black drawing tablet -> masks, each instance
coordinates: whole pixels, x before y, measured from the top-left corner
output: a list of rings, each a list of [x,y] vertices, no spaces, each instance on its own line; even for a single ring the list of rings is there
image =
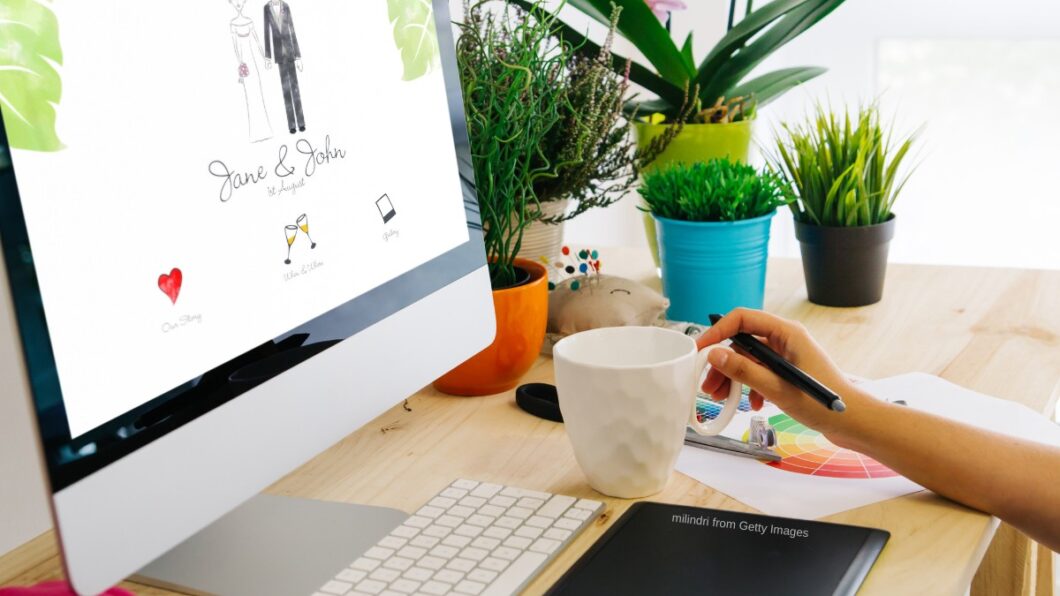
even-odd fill
[[[888,532],[877,529],[648,502],[635,503],[552,588],[548,594],[563,595],[723,594],[796,595],[855,594],[889,537]]]

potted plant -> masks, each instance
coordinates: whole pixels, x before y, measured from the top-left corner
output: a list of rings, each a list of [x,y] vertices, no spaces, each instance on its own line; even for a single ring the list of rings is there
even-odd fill
[[[872,105],[860,109],[853,122],[848,110],[841,118],[819,105],[814,116],[804,124],[783,126],[784,134],[776,140],[777,154],[772,158],[773,166],[783,177],[795,221],[795,231],[800,244],[809,300],[814,303],[829,306],[861,306],[878,302],[882,296],[889,244],[894,234],[896,219],[891,208],[912,171],[901,174],[902,164],[915,140],[916,132],[897,142],[891,138],[891,126],[882,127],[878,106]]]
[[[638,144],[642,147],[656,139],[670,136],[667,149],[654,161],[653,167],[664,167],[674,162],[690,163],[724,156],[739,161],[747,161],[751,138],[751,124],[757,110],[794,87],[823,73],[827,69],[811,66],[785,68],[748,79],[749,74],[775,51],[810,28],[842,4],[844,0],[773,0],[755,9],[749,1],[743,19],[735,21],[735,2],[730,3],[728,30],[699,64],[695,63],[692,33],[679,48],[658,16],[666,16],[663,5],[674,6],[681,3],[656,0],[569,0],[569,4],[597,21],[606,24],[612,3],[623,10],[617,29],[650,63],[651,68],[633,62],[630,69],[630,79],[657,97],[632,103],[627,107],[646,118],[636,125]],[[579,31],[565,26],[562,33],[565,38],[588,50],[594,47]],[[649,245],[658,263],[653,224],[646,220]],[[616,63],[625,63],[625,58],[614,56]],[[653,14],[653,8],[659,8],[661,15]],[[514,0],[525,5],[528,0]]]
[[[479,3],[472,7],[465,6],[465,22],[458,25],[460,33],[456,48],[484,238],[493,293],[496,321],[496,338],[490,346],[436,381],[434,386],[443,392],[460,395],[484,395],[498,393],[514,387],[534,362],[543,343],[547,321],[548,273],[540,263],[517,257],[526,227],[541,215],[533,186],[539,178],[555,174],[552,166],[534,159],[552,127],[560,120],[560,93],[553,84],[554,74],[565,67],[565,53],[553,43],[549,19],[528,18],[505,9],[494,11]]]
[[[565,66],[552,77],[558,98],[559,118],[545,136],[534,160],[539,169],[552,171],[535,179],[534,193],[540,204],[540,216],[525,232],[520,253],[525,258],[556,257],[562,242],[564,223],[593,208],[607,207],[627,195],[636,181],[641,167],[651,150],[636,151],[630,122],[623,111],[630,84],[627,70],[616,71],[611,53],[613,37],[621,9],[615,8],[611,16],[610,28],[606,41],[594,55],[583,53],[568,42],[556,39]],[[558,33],[556,20],[533,4],[530,14],[547,23]]]
[[[740,306],[760,309],[763,305],[770,225],[777,207],[787,203],[780,178],[771,172],[758,172],[753,167],[724,158],[716,158],[705,163],[675,164],[645,174],[639,191],[655,223],[660,252],[664,293],[670,300],[668,319],[709,324],[708,314],[726,312]]]

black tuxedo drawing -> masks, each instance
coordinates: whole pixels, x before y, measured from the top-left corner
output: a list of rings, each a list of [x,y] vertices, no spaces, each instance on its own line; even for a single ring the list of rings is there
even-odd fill
[[[278,66],[283,90],[289,129],[293,133],[297,130],[304,130],[305,126],[297,74],[296,61],[300,59],[300,51],[290,9],[286,2],[280,2],[280,17],[278,22],[270,1],[264,6],[265,54],[268,59],[272,59]]]

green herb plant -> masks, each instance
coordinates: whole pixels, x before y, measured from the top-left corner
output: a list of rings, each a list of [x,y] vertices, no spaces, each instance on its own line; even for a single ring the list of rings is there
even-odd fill
[[[743,19],[732,25],[701,62],[695,63],[692,33],[679,47],[644,0],[569,0],[569,4],[605,26],[609,23],[613,5],[623,10],[617,31],[644,55],[651,67],[634,62],[630,65],[630,79],[655,95],[656,99],[632,103],[631,108],[643,114],[662,113],[671,123],[683,117],[686,95],[691,98],[690,123],[733,121],[752,117],[757,107],[761,107],[796,86],[825,72],[822,67],[806,66],[786,68],[749,78],[750,73],[775,51],[813,26],[842,4],[844,0],[773,0],[755,9],[749,1]],[[562,38],[585,51],[594,52],[596,47],[582,32],[562,23]],[[533,0],[511,0],[516,4],[527,8],[533,4]],[[615,55],[616,67],[626,63],[626,58]]]
[[[639,190],[646,206],[641,209],[663,218],[696,222],[717,222],[746,220],[766,215],[787,203],[780,178],[770,171],[759,172],[754,167],[719,157],[706,163],[678,164],[646,174]]]
[[[794,125],[784,124],[776,142],[777,152],[770,160],[773,168],[784,180],[784,191],[791,201],[790,206],[797,221],[820,226],[847,227],[879,224],[890,218],[895,200],[912,173],[912,168],[901,175],[902,165],[917,137],[916,132],[898,141],[892,139],[893,125],[884,130],[878,106],[873,104],[859,109],[853,121],[849,109],[841,117],[820,105],[806,122]]]
[[[517,282],[515,261],[526,227],[541,215],[534,187],[538,181],[555,174],[553,162],[541,153],[551,129],[561,120],[562,89],[554,83],[567,66],[568,54],[550,35],[554,17],[546,15],[540,20],[507,9],[496,11],[483,6],[486,2],[471,5],[465,0],[465,21],[458,25],[460,33],[456,48],[485,244],[492,286],[496,289],[510,287]]]

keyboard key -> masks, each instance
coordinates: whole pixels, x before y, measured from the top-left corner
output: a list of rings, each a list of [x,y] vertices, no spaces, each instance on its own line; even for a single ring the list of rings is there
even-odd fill
[[[476,596],[481,593],[486,586],[482,583],[468,580],[464,580],[455,586],[454,590],[457,592]]]
[[[445,559],[450,559],[460,552],[460,549],[456,547],[445,545],[439,545],[430,552],[431,555]]]
[[[472,538],[465,536],[455,535],[451,535],[442,541],[443,544],[459,548],[463,548],[469,544]]]
[[[421,584],[420,582],[404,578],[394,581],[390,586],[390,588],[398,592],[410,594],[416,591]]]
[[[448,510],[448,514],[462,518],[466,518],[474,513],[475,509],[461,505],[455,505]]]
[[[551,519],[541,516],[534,515],[529,518],[525,520],[524,524],[531,527],[541,528],[542,529],[550,527],[552,523]]]
[[[521,524],[521,520],[519,518],[504,516],[506,517],[502,517],[495,522],[495,525],[502,528],[513,529],[517,527]]]
[[[466,490],[453,487],[449,487],[441,492],[440,495],[446,497],[458,500],[468,495],[468,491]]]
[[[479,482],[473,480],[463,479],[459,479],[454,481],[451,486],[455,487],[460,489],[471,490],[475,488],[479,485]]]
[[[382,560],[391,556],[394,552],[394,550],[377,546],[374,546],[366,551],[364,554],[365,557]]]
[[[552,518],[558,517],[577,501],[574,497],[562,495],[555,495],[542,507],[535,514]]]
[[[559,546],[561,542],[545,538],[539,538],[529,549],[534,552],[538,552],[546,554],[552,554]]]
[[[448,593],[452,586],[446,583],[433,580],[424,584],[420,588],[422,592],[434,595],[443,595]]]
[[[422,548],[411,546],[407,546],[398,551],[397,555],[407,558],[415,560],[423,556],[426,552],[426,550]]]
[[[435,524],[447,527],[454,528],[460,525],[463,520],[457,517],[449,515],[444,515],[435,520]]]
[[[509,561],[517,558],[521,551],[507,546],[502,546],[497,548],[492,552],[492,556],[501,558]],[[523,539],[528,543],[531,542],[527,539]]]
[[[414,515],[407,519],[404,523],[404,525],[422,529],[430,524],[431,522],[430,518],[419,516]]]
[[[515,531],[515,535],[519,536],[533,539],[539,537],[542,533],[542,529],[528,526],[522,526]]]
[[[349,569],[345,569],[337,575],[335,579],[353,584],[354,584],[362,580],[366,577],[366,572],[359,570]]]
[[[548,557],[542,553],[525,552],[510,566],[482,593],[486,596],[506,596],[514,593],[534,571],[546,561]]]
[[[475,561],[480,561],[486,557],[489,553],[489,551],[474,547],[466,547],[460,554],[460,556]]]
[[[361,557],[354,561],[351,567],[358,570],[366,571],[371,571],[380,565],[380,561],[363,557]]]
[[[465,506],[477,509],[481,507],[486,503],[486,499],[481,497],[473,496],[468,496],[460,500],[459,505]]]
[[[388,583],[400,577],[400,572],[396,570],[380,567],[370,574],[368,578]]]
[[[488,483],[482,483],[471,492],[472,496],[484,498],[491,498],[503,488],[500,485]]]
[[[557,528],[568,530],[575,530],[581,526],[581,523],[577,520],[569,518],[561,518],[556,521],[553,525]]]
[[[442,568],[446,563],[445,559],[432,556],[426,556],[418,561],[418,565],[424,568],[435,570]]]
[[[471,546],[484,549],[488,551],[492,550],[497,547],[500,543],[498,539],[481,536],[472,541]]]
[[[325,584],[321,589],[322,592],[330,594],[343,595],[353,587],[351,583],[333,580]]]
[[[530,497],[525,497],[520,499],[517,503],[517,506],[527,508],[532,510],[536,510],[544,504],[544,500]]]
[[[378,544],[383,547],[394,549],[400,548],[407,543],[407,539],[390,535],[380,540]]]
[[[478,511],[479,514],[491,516],[496,517],[501,515],[505,512],[505,508],[494,505],[483,505]]]
[[[433,525],[424,529],[422,533],[425,535],[437,538],[443,538],[449,534],[452,530],[451,528],[443,526],[437,525]]]
[[[603,505],[601,502],[587,499],[580,499],[574,506],[581,509],[586,509],[591,511],[595,510]]]
[[[476,526],[468,524],[464,524],[454,530],[455,534],[468,537],[473,538],[477,536],[482,532],[483,528]]]
[[[424,548],[431,548],[435,546],[439,542],[439,538],[424,535],[420,534],[422,535],[416,537],[409,543],[413,546]]]
[[[562,541],[567,539],[571,535],[571,531],[556,528],[552,528],[544,531],[544,537],[550,539]]]
[[[493,523],[496,518],[495,517],[478,514],[475,514],[468,517],[466,521],[470,524],[483,527],[487,527]]]
[[[489,557],[480,562],[480,567],[484,569],[496,572],[502,571],[509,565],[509,561],[494,557]]]
[[[521,519],[525,519],[531,516],[533,512],[532,510],[521,507],[515,506],[508,509],[507,515],[515,517]]]
[[[379,594],[379,596],[403,596],[402,594],[391,589],[387,589]],[[351,592],[346,596],[356,596],[357,592]]]
[[[532,540],[528,538],[517,536],[513,536],[505,540],[503,544],[508,547],[521,550],[525,550],[532,542]]]
[[[410,569],[405,573],[403,577],[417,582],[425,581],[433,575],[433,571],[429,569],[417,566]]]
[[[461,572],[451,569],[444,569],[439,571],[434,575],[433,579],[449,583],[454,584],[462,580],[465,574]]]
[[[505,508],[509,507],[516,502],[515,498],[500,495],[490,499],[489,504]]]
[[[447,509],[456,503],[456,500],[451,498],[438,496],[429,501],[427,505],[438,507],[443,509]]]
[[[511,534],[511,529],[495,526],[493,526],[488,528],[483,532],[483,536],[499,539],[503,539],[507,537]]]
[[[445,566],[448,568],[464,572],[469,571],[475,567],[475,562],[471,560],[463,558],[454,558]]]
[[[406,538],[410,538],[414,536],[419,533],[419,528],[407,525],[403,525],[394,529],[390,534],[397,537]]]
[[[479,568],[477,568],[469,573],[466,577],[470,580],[486,583],[493,581],[493,579],[497,577],[498,573],[497,572]]]
[[[410,568],[414,562],[412,559],[396,556],[392,556],[382,564],[385,567],[402,571],[404,571]]]
[[[586,520],[592,515],[592,511],[587,509],[575,508],[570,508],[564,515],[564,517],[571,518],[579,520]]]
[[[356,590],[369,594],[378,594],[388,587],[385,583],[374,580],[364,580],[356,586]]]
[[[443,508],[427,505],[420,508],[416,513],[416,515],[427,517],[432,519],[436,518],[440,515],[445,511]]]

